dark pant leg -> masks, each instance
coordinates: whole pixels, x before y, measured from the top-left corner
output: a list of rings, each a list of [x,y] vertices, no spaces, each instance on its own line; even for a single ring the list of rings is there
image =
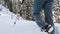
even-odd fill
[[[47,22],[47,23],[52,25],[54,30],[49,34],[54,34],[55,30],[55,26],[54,25],[52,17],[53,18],[52,10],[53,8],[53,0],[49,0],[51,1],[46,1],[44,7],[45,18],[45,22]]]
[[[54,25],[53,22],[53,16],[52,12],[53,6],[53,0],[47,0],[44,5],[44,9],[45,17],[45,22],[47,22],[49,24]]]
[[[40,16],[40,12],[45,1],[41,0],[34,0],[34,4],[33,9],[34,7],[33,15],[35,19],[35,20],[39,27],[42,27],[46,25],[47,24],[43,21],[42,20]]]

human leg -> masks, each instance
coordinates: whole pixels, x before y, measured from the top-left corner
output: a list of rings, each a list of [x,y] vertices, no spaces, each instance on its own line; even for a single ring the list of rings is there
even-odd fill
[[[46,23],[42,20],[40,16],[40,12],[43,6],[44,2],[43,0],[34,0],[34,4],[33,9],[34,7],[33,15],[35,19],[35,20],[39,27],[42,27],[46,25]]]

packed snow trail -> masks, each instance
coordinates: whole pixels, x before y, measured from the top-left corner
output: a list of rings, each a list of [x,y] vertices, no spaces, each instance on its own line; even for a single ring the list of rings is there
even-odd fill
[[[11,19],[11,16],[7,14],[3,14],[3,16],[0,16],[0,34],[45,34],[41,32],[40,33],[40,28],[37,26],[35,22],[31,21],[23,20],[21,17],[20,20],[17,21],[15,25],[14,24],[15,18]],[[4,17],[4,15],[5,15],[5,16]]]
[[[32,21],[24,20],[21,16],[18,21],[17,19],[15,26],[14,24],[16,17],[16,15],[10,12],[9,9],[8,9],[1,5],[0,8],[1,6],[2,10],[0,10],[0,34],[48,34],[44,32],[39,31],[41,30],[40,29],[35,22],[36,21]],[[60,32],[59,28],[60,30],[60,24],[56,23],[55,24],[56,28],[56,32],[59,32],[57,34],[59,34],[60,34],[59,31]],[[13,17],[13,19],[10,18]]]

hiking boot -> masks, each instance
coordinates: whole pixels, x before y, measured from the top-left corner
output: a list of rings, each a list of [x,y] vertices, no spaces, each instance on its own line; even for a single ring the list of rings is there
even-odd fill
[[[47,25],[43,27],[42,27],[41,31],[48,32],[49,33],[53,31],[53,27],[51,25]]]

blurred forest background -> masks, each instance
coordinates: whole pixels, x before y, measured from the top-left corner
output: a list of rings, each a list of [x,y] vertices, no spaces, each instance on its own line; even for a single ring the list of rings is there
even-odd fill
[[[1,4],[7,8],[12,12],[15,14],[17,14],[18,18],[20,16],[24,18],[25,19],[29,20],[33,20],[34,22],[34,17],[32,16],[33,6],[34,3],[32,2],[35,0],[24,0],[23,4],[21,4],[21,1],[23,0],[0,0],[0,4]],[[53,9],[54,7],[52,14],[53,12],[53,21],[57,23],[60,23],[60,0],[54,0],[54,6]],[[42,10],[40,14],[40,15],[44,21],[44,13],[43,15],[44,11]]]

